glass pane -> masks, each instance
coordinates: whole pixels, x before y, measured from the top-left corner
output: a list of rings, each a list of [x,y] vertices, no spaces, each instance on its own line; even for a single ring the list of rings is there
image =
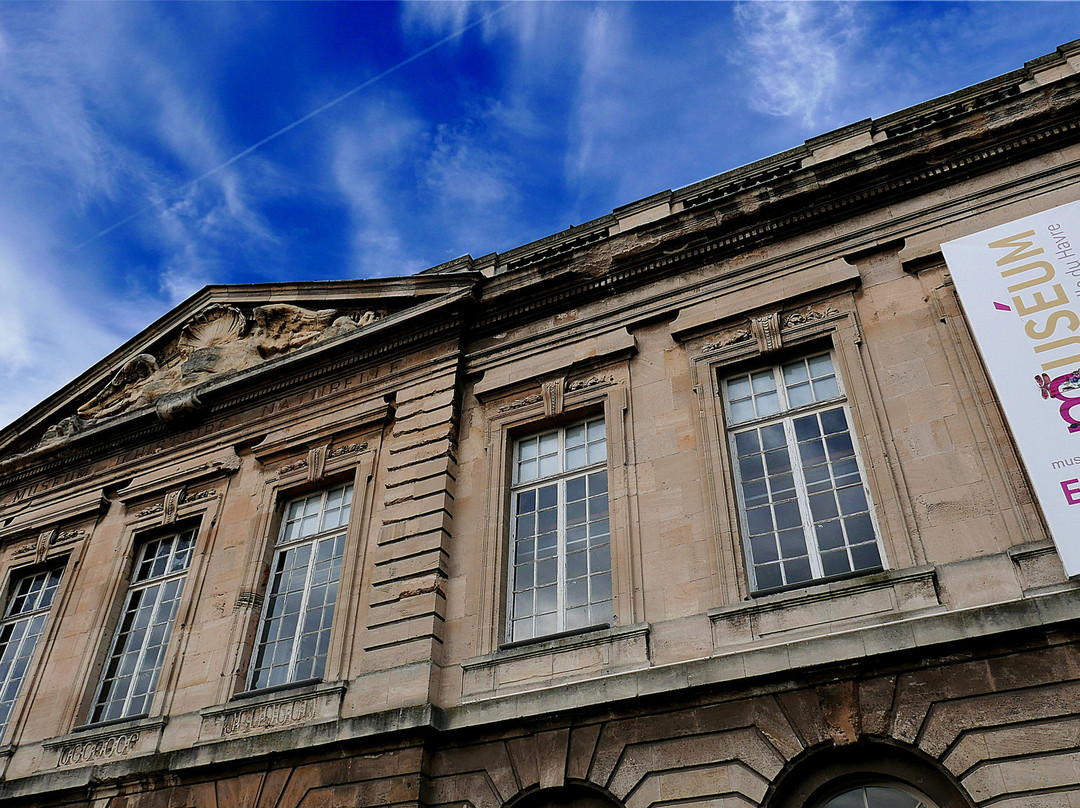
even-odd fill
[[[790,386],[797,383],[806,381],[809,377],[805,363],[802,359],[801,360],[784,365],[782,369],[785,383],[785,385]]]
[[[836,379],[831,377],[825,379],[813,381],[813,387],[815,400],[822,401],[837,397],[840,393]]]
[[[738,400],[749,398],[751,394],[751,388],[750,381],[748,376],[743,376],[727,380],[727,392],[729,401],[734,402]]]
[[[870,808],[916,808],[920,801],[911,795],[892,788],[875,786],[865,788],[867,802]]]
[[[755,399],[756,408],[758,416],[767,416],[780,412],[780,402],[778,394],[774,392],[769,392]]]
[[[808,359],[807,361],[811,377],[816,379],[825,376],[830,376],[834,374],[833,363],[829,354],[823,354]]]
[[[735,437],[736,456],[744,456],[760,452],[760,444],[757,431],[750,431],[737,434]]]
[[[821,808],[867,808],[862,788],[856,790],[847,792],[836,797],[828,802]]]
[[[566,457],[566,469],[572,469],[579,468],[587,464],[587,454],[585,445],[567,448]]]
[[[778,563],[755,566],[756,589],[770,589],[784,585],[780,569],[780,565]]]
[[[755,396],[770,391],[776,391],[776,380],[772,370],[755,372],[751,377],[751,386]]]
[[[730,408],[732,421],[736,424],[753,418],[755,414],[754,409],[753,402],[748,399],[731,402]]]

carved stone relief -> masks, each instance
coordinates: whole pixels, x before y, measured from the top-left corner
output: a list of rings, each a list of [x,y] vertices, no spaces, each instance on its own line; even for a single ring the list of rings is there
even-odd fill
[[[115,416],[153,404],[163,420],[175,420],[201,407],[196,395],[188,389],[213,376],[247,369],[269,359],[350,333],[379,319],[385,313],[371,310],[347,313],[335,309],[313,310],[287,304],[271,304],[254,308],[249,319],[235,306],[215,303],[193,317],[184,325],[174,343],[162,349],[159,354],[141,353],[126,362],[97,394],[80,406],[74,416],[68,416],[49,428],[42,442],[69,437],[95,421]]]
[[[566,385],[566,392],[574,392],[596,386],[615,383],[615,378],[611,375],[596,375],[584,379],[574,380]]]
[[[35,540],[25,542],[13,551],[13,557],[19,559],[29,556],[33,557],[36,561],[42,561],[46,556],[48,550],[57,546],[75,542],[86,537],[87,531],[83,529],[61,531],[55,528],[39,532]]]
[[[825,319],[830,317],[839,315],[841,312],[830,305],[826,305],[821,307],[813,307],[795,311],[784,314],[781,321],[781,327],[785,329]]]
[[[714,352],[730,345],[749,340],[752,338],[750,327],[742,327],[728,330],[724,332],[715,340],[702,346],[701,353],[707,353]]]
[[[758,342],[759,352],[766,353],[777,350],[782,346],[778,311],[760,317],[756,317],[751,320],[751,331]]]
[[[187,492],[182,489],[176,489],[168,493],[163,501],[144,507],[135,514],[137,518],[149,516],[156,514],[163,514],[162,524],[169,524],[175,521],[179,506],[202,500],[216,497],[218,492],[213,487],[196,492]]]

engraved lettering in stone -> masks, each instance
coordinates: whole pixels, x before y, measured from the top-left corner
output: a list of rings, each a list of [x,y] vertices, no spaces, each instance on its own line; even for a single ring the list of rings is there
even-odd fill
[[[252,732],[264,731],[306,722],[315,716],[316,699],[306,699],[291,702],[271,704],[225,714],[222,718],[221,736],[225,737]]]
[[[93,763],[102,760],[125,756],[133,750],[139,739],[139,732],[132,732],[63,746],[60,750],[56,766],[59,767]]]

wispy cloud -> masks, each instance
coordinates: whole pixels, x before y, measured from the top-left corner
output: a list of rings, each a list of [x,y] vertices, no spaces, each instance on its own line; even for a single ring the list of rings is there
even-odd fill
[[[429,265],[417,255],[402,233],[410,219],[409,193],[415,186],[415,164],[424,133],[424,123],[399,102],[369,102],[350,125],[341,127],[332,137],[332,172],[336,185],[350,212],[355,273],[359,276],[384,276],[414,272]]]
[[[849,3],[784,2],[746,2],[735,6],[735,18],[739,33],[739,41],[731,60],[746,71],[749,82],[748,101],[754,109],[772,115],[798,118],[807,126],[812,126],[827,112],[834,93],[842,80],[842,55],[858,32],[855,4]]]

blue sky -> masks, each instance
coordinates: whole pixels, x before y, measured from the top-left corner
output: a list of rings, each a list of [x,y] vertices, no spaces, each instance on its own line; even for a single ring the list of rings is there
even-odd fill
[[[612,208],[662,190],[683,186],[799,144],[810,137],[867,117],[877,117],[1019,67],[1080,35],[1079,3],[572,2],[258,3],[0,3],[0,425],[7,424],[205,284],[370,277],[411,273],[462,255],[505,250],[611,212]]]

